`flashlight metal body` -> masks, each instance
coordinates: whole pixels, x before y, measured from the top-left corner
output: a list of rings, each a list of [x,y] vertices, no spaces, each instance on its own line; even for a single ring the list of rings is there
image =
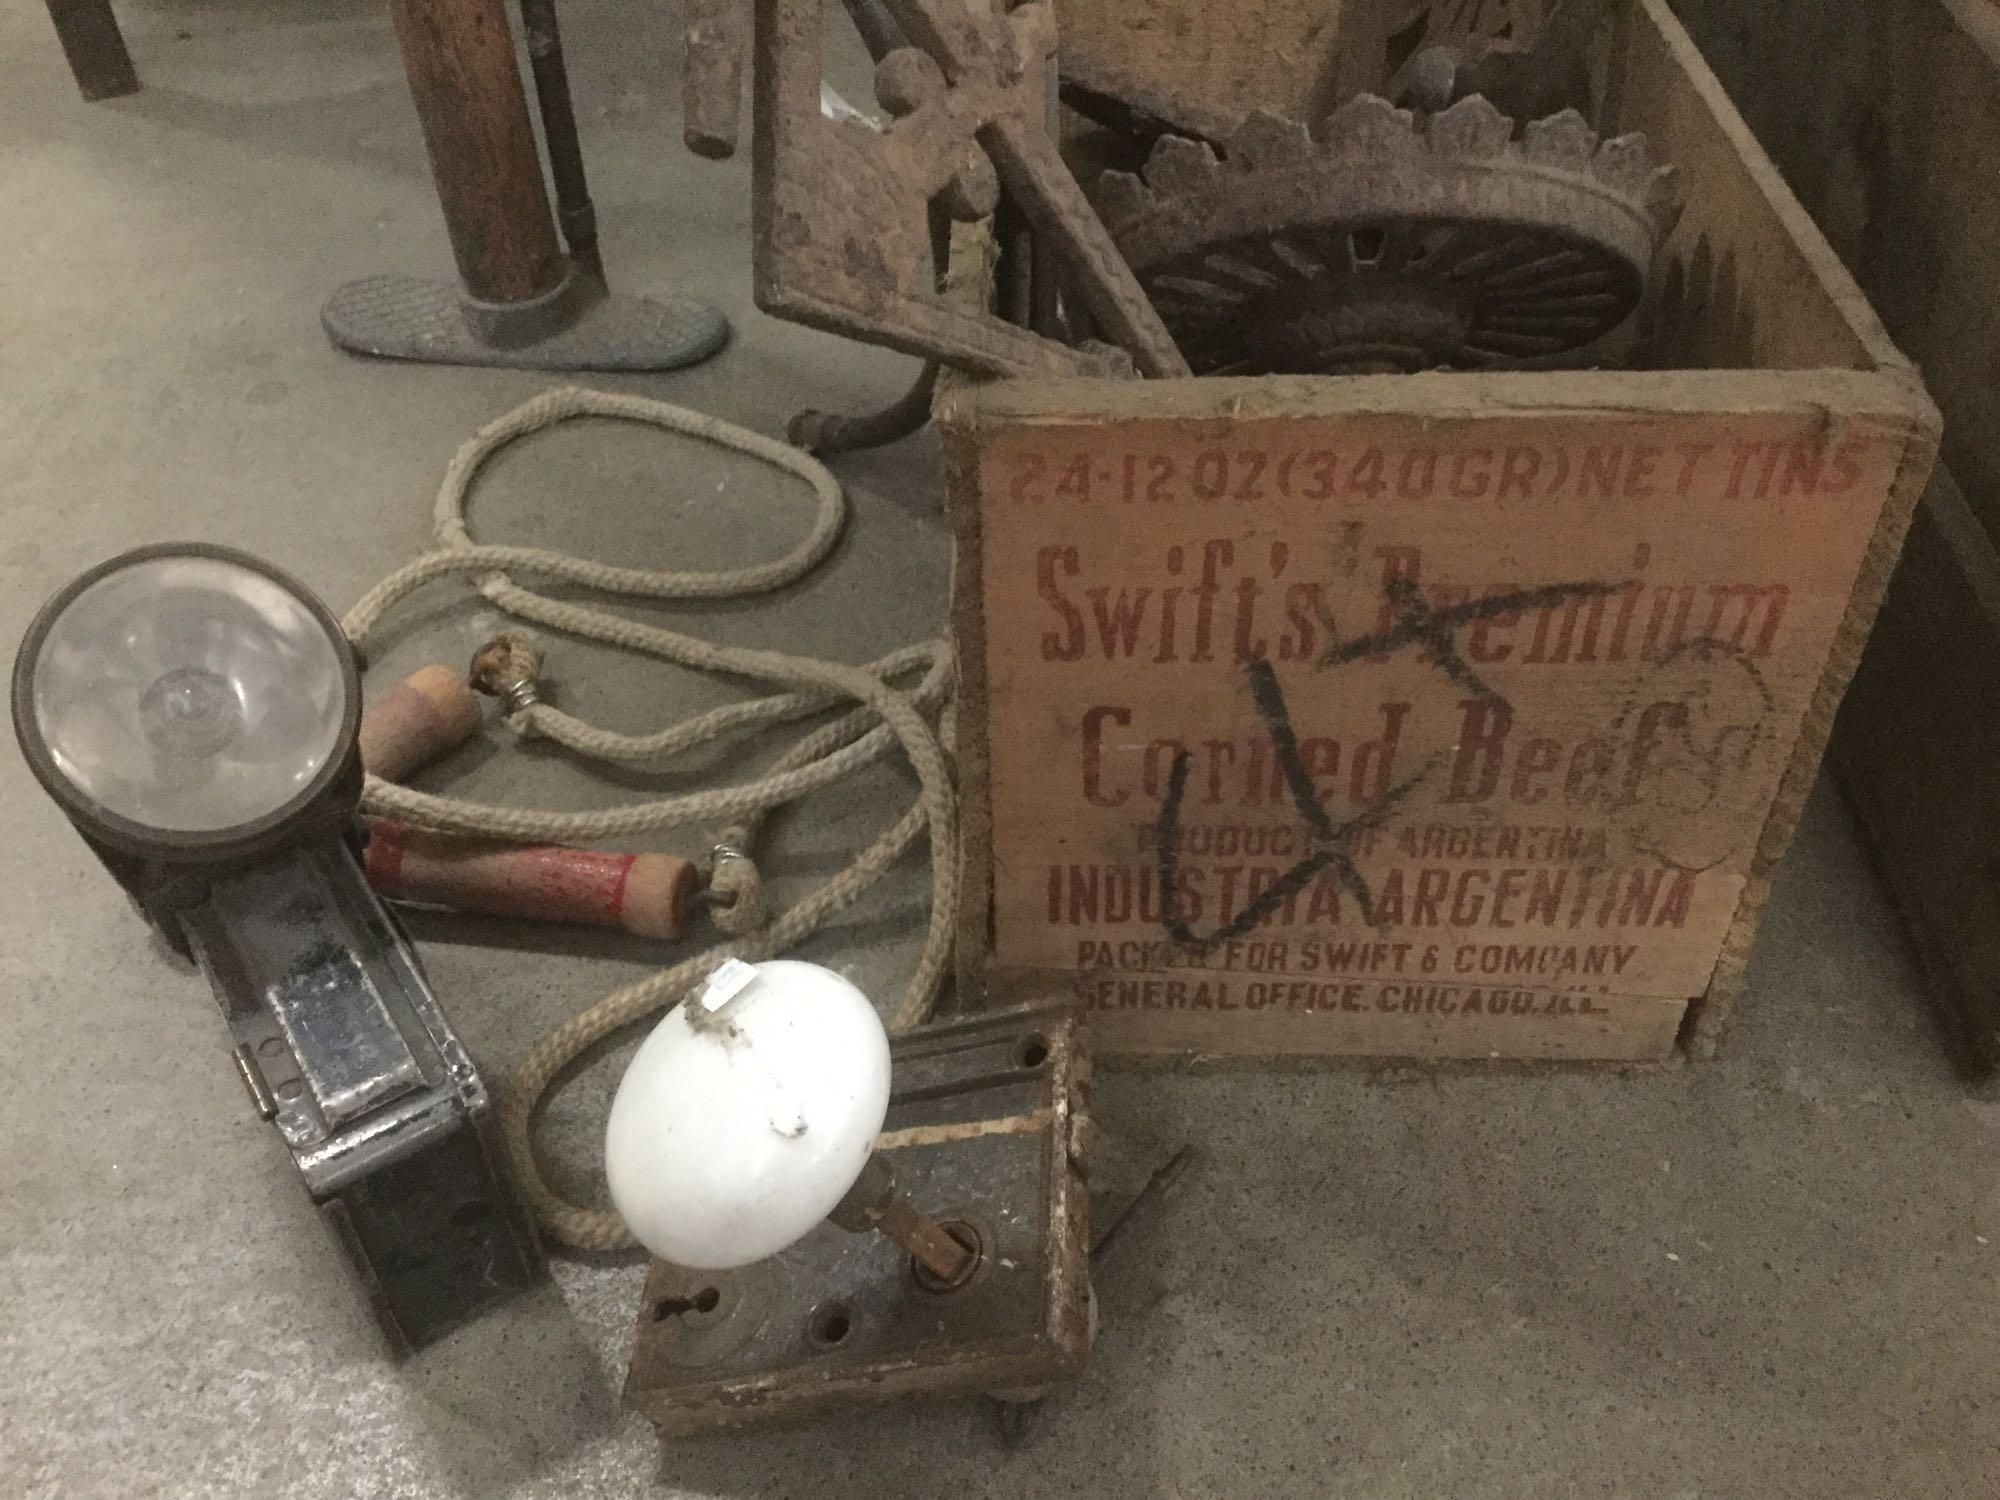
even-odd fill
[[[490,1096],[387,910],[367,886],[345,842],[297,848],[208,881],[205,896],[175,913],[176,922],[209,980],[235,1042],[235,1060],[256,1109],[275,1125],[293,1154],[307,1191],[347,1250],[382,1326],[400,1350],[422,1347],[500,1298],[540,1281],[545,1269],[536,1235],[505,1174]]]

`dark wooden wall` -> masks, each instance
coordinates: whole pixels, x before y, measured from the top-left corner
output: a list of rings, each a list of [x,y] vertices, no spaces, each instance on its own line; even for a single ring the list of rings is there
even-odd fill
[[[1831,755],[1931,980],[1954,1052],[1970,1070],[1989,1073],[2000,1060],[2000,550],[2000,145],[2000,5],[1990,0],[1671,0],[1753,129],[1867,293],[1895,341],[1917,362],[1944,415],[1943,462],[1919,513],[1834,732]]]

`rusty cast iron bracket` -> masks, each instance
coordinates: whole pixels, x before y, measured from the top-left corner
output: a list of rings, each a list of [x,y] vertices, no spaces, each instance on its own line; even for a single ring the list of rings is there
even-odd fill
[[[1055,51],[1055,21],[1048,0],[1032,0],[1003,18],[977,16],[959,0],[889,0],[885,7],[914,45],[889,52],[875,69],[876,97],[893,120],[885,130],[823,117],[820,101],[823,15],[820,0],[756,0],[753,58],[754,269],[758,305],[774,315],[993,376],[1107,373],[1102,354],[1073,349],[939,294],[929,253],[928,206],[935,197],[962,223],[990,215],[1003,182],[1035,227],[1061,253],[1096,327],[1146,375],[1185,375],[1188,367],[1061,157],[1045,123],[1048,68]]]

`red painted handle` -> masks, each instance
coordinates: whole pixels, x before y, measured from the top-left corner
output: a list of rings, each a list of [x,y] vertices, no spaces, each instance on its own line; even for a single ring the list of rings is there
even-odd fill
[[[372,886],[385,896],[480,913],[612,927],[650,937],[675,938],[685,930],[690,901],[700,882],[695,865],[671,855],[600,852],[559,846],[516,845],[415,830],[394,821],[372,822],[363,867]]]

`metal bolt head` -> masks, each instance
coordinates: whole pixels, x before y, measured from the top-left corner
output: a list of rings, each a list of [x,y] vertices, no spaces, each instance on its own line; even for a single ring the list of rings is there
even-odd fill
[[[947,85],[942,69],[930,55],[913,47],[904,47],[888,53],[875,68],[874,86],[877,99],[882,108],[893,117],[901,118],[943,98]]]

